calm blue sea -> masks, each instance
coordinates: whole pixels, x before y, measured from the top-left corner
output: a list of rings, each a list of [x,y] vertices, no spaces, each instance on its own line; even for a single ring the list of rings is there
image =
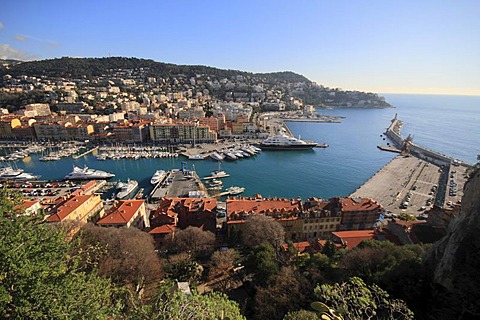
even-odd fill
[[[381,136],[396,113],[404,123],[402,135],[413,134],[416,143],[473,164],[480,152],[480,96],[411,95],[385,94],[386,100],[396,107],[391,109],[317,109],[319,113],[346,117],[340,124],[328,123],[308,123],[290,122],[289,126],[295,135],[301,135],[301,138],[329,144],[330,148],[296,152],[274,151],[265,151],[254,157],[233,162],[223,162],[223,169],[232,176],[224,180],[224,187],[233,185],[244,186],[246,190],[245,195],[261,194],[267,196],[294,198],[345,196],[351,193],[396,155],[381,151],[375,146],[388,143]],[[116,160],[98,161],[91,155],[75,160],[70,158],[54,162],[40,162],[37,155],[15,164],[33,174],[40,174],[43,179],[60,179],[70,172],[73,164],[111,171],[116,174],[115,180],[137,179],[146,192],[150,191],[149,179],[155,170],[179,168],[186,158],[166,159]],[[205,176],[218,167],[211,159],[203,161],[187,161],[187,168],[196,170],[199,176]]]

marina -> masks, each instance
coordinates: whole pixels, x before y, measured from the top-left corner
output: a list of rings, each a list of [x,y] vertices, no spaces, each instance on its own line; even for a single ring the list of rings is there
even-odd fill
[[[349,109],[321,110],[322,113],[337,114],[344,117],[342,123],[334,124],[327,123],[289,122],[288,124],[292,132],[312,140],[329,142],[329,148],[316,148],[292,152],[286,151],[260,152],[253,156],[234,161],[222,161],[222,169],[230,176],[231,184],[245,187],[244,196],[259,194],[265,197],[306,198],[313,196],[325,198],[350,195],[397,155],[393,153],[380,151],[376,146],[386,144],[385,136],[381,137],[396,112],[400,113],[403,123],[402,131],[415,132],[415,141],[434,150],[438,150],[473,164],[479,152],[477,141],[479,126],[476,120],[457,118],[457,113],[445,114],[441,112],[432,113],[432,109],[425,102],[426,96],[415,97],[420,104],[427,106],[423,109],[415,107],[408,108],[400,102],[398,110],[367,110]],[[115,174],[113,179],[125,181],[129,178],[137,180],[140,188],[144,188],[144,195],[148,196],[155,187],[149,183],[155,170],[171,171],[181,167],[181,162],[186,161],[188,170],[194,170],[199,177],[210,177],[212,172],[218,168],[218,161],[209,158],[199,161],[191,161],[182,156],[158,158],[130,158],[97,160],[96,155],[103,152],[114,152],[117,146],[101,146],[98,150],[77,159],[70,157],[54,161],[43,162],[38,159],[49,150],[55,150],[54,145],[47,142],[41,146],[37,143],[3,143],[3,157],[19,150],[26,150],[28,146],[36,147],[39,151],[22,158],[10,161],[3,161],[2,165],[21,169],[46,181],[59,181],[72,170],[72,165],[97,169]],[[193,146],[162,147],[156,146],[157,151],[199,153],[225,149],[247,144],[253,145],[260,142],[240,139],[222,140],[217,144],[204,144]],[[124,146],[124,151],[134,148],[147,150],[153,146]],[[461,189],[461,177],[455,178],[457,185],[457,198]],[[443,96],[434,102],[436,107],[447,99]],[[466,113],[472,112],[466,103],[464,107]],[[433,138],[443,136],[433,142],[424,137]],[[439,126],[429,126],[430,121],[435,121]],[[451,100],[455,107],[461,99]],[[455,131],[460,122],[462,130]],[[446,131],[450,133],[446,138],[442,133]],[[58,147],[62,147],[63,143],[57,143]],[[465,136],[464,132],[473,132]],[[412,97],[399,96],[404,99]],[[423,119],[434,119],[427,122]],[[420,113],[420,117],[412,116]]]

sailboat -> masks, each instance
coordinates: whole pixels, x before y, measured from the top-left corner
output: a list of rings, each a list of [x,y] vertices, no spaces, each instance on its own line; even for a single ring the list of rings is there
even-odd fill
[[[218,161],[218,169],[211,172],[211,176],[214,178],[221,178],[228,177],[229,175],[229,174],[225,172],[225,171],[221,169],[221,161]]]

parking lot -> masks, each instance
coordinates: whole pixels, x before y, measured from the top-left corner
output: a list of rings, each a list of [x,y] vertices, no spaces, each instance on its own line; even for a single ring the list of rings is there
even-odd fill
[[[398,156],[379,171],[369,180],[352,194],[351,197],[366,197],[371,198],[379,202],[385,209],[388,216],[395,216],[407,213],[421,219],[426,219],[424,212],[432,207],[435,201],[438,192],[445,189],[442,184],[440,179],[445,170],[435,165],[411,156]]]

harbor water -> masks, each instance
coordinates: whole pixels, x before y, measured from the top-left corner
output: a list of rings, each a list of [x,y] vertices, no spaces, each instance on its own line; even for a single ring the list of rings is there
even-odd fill
[[[314,140],[319,143],[328,143],[329,147],[303,151],[263,151],[256,156],[231,162],[224,161],[221,168],[231,175],[224,179],[224,190],[230,186],[242,186],[246,188],[244,195],[260,194],[265,197],[297,198],[345,196],[350,194],[393,158],[396,154],[378,150],[376,145],[386,145],[389,140],[384,140],[383,133],[396,113],[404,123],[402,135],[413,134],[415,143],[472,164],[477,162],[477,156],[480,152],[480,96],[410,95],[386,94],[384,98],[396,108],[388,109],[317,109],[318,113],[345,117],[341,123],[319,123],[289,122],[288,126],[295,135],[307,140]],[[207,176],[218,167],[217,163],[209,159],[203,160],[189,160],[181,156],[177,158],[129,159],[98,161],[92,153],[76,159],[66,158],[56,161],[43,162],[38,160],[41,155],[33,155],[13,164],[29,173],[41,176],[42,180],[61,179],[71,171],[74,164],[112,172],[117,175],[111,181],[134,179],[138,181],[140,188],[145,188],[146,195],[152,188],[149,182],[154,172],[159,169],[168,170],[181,167],[183,161],[188,169],[195,170],[200,177]]]

